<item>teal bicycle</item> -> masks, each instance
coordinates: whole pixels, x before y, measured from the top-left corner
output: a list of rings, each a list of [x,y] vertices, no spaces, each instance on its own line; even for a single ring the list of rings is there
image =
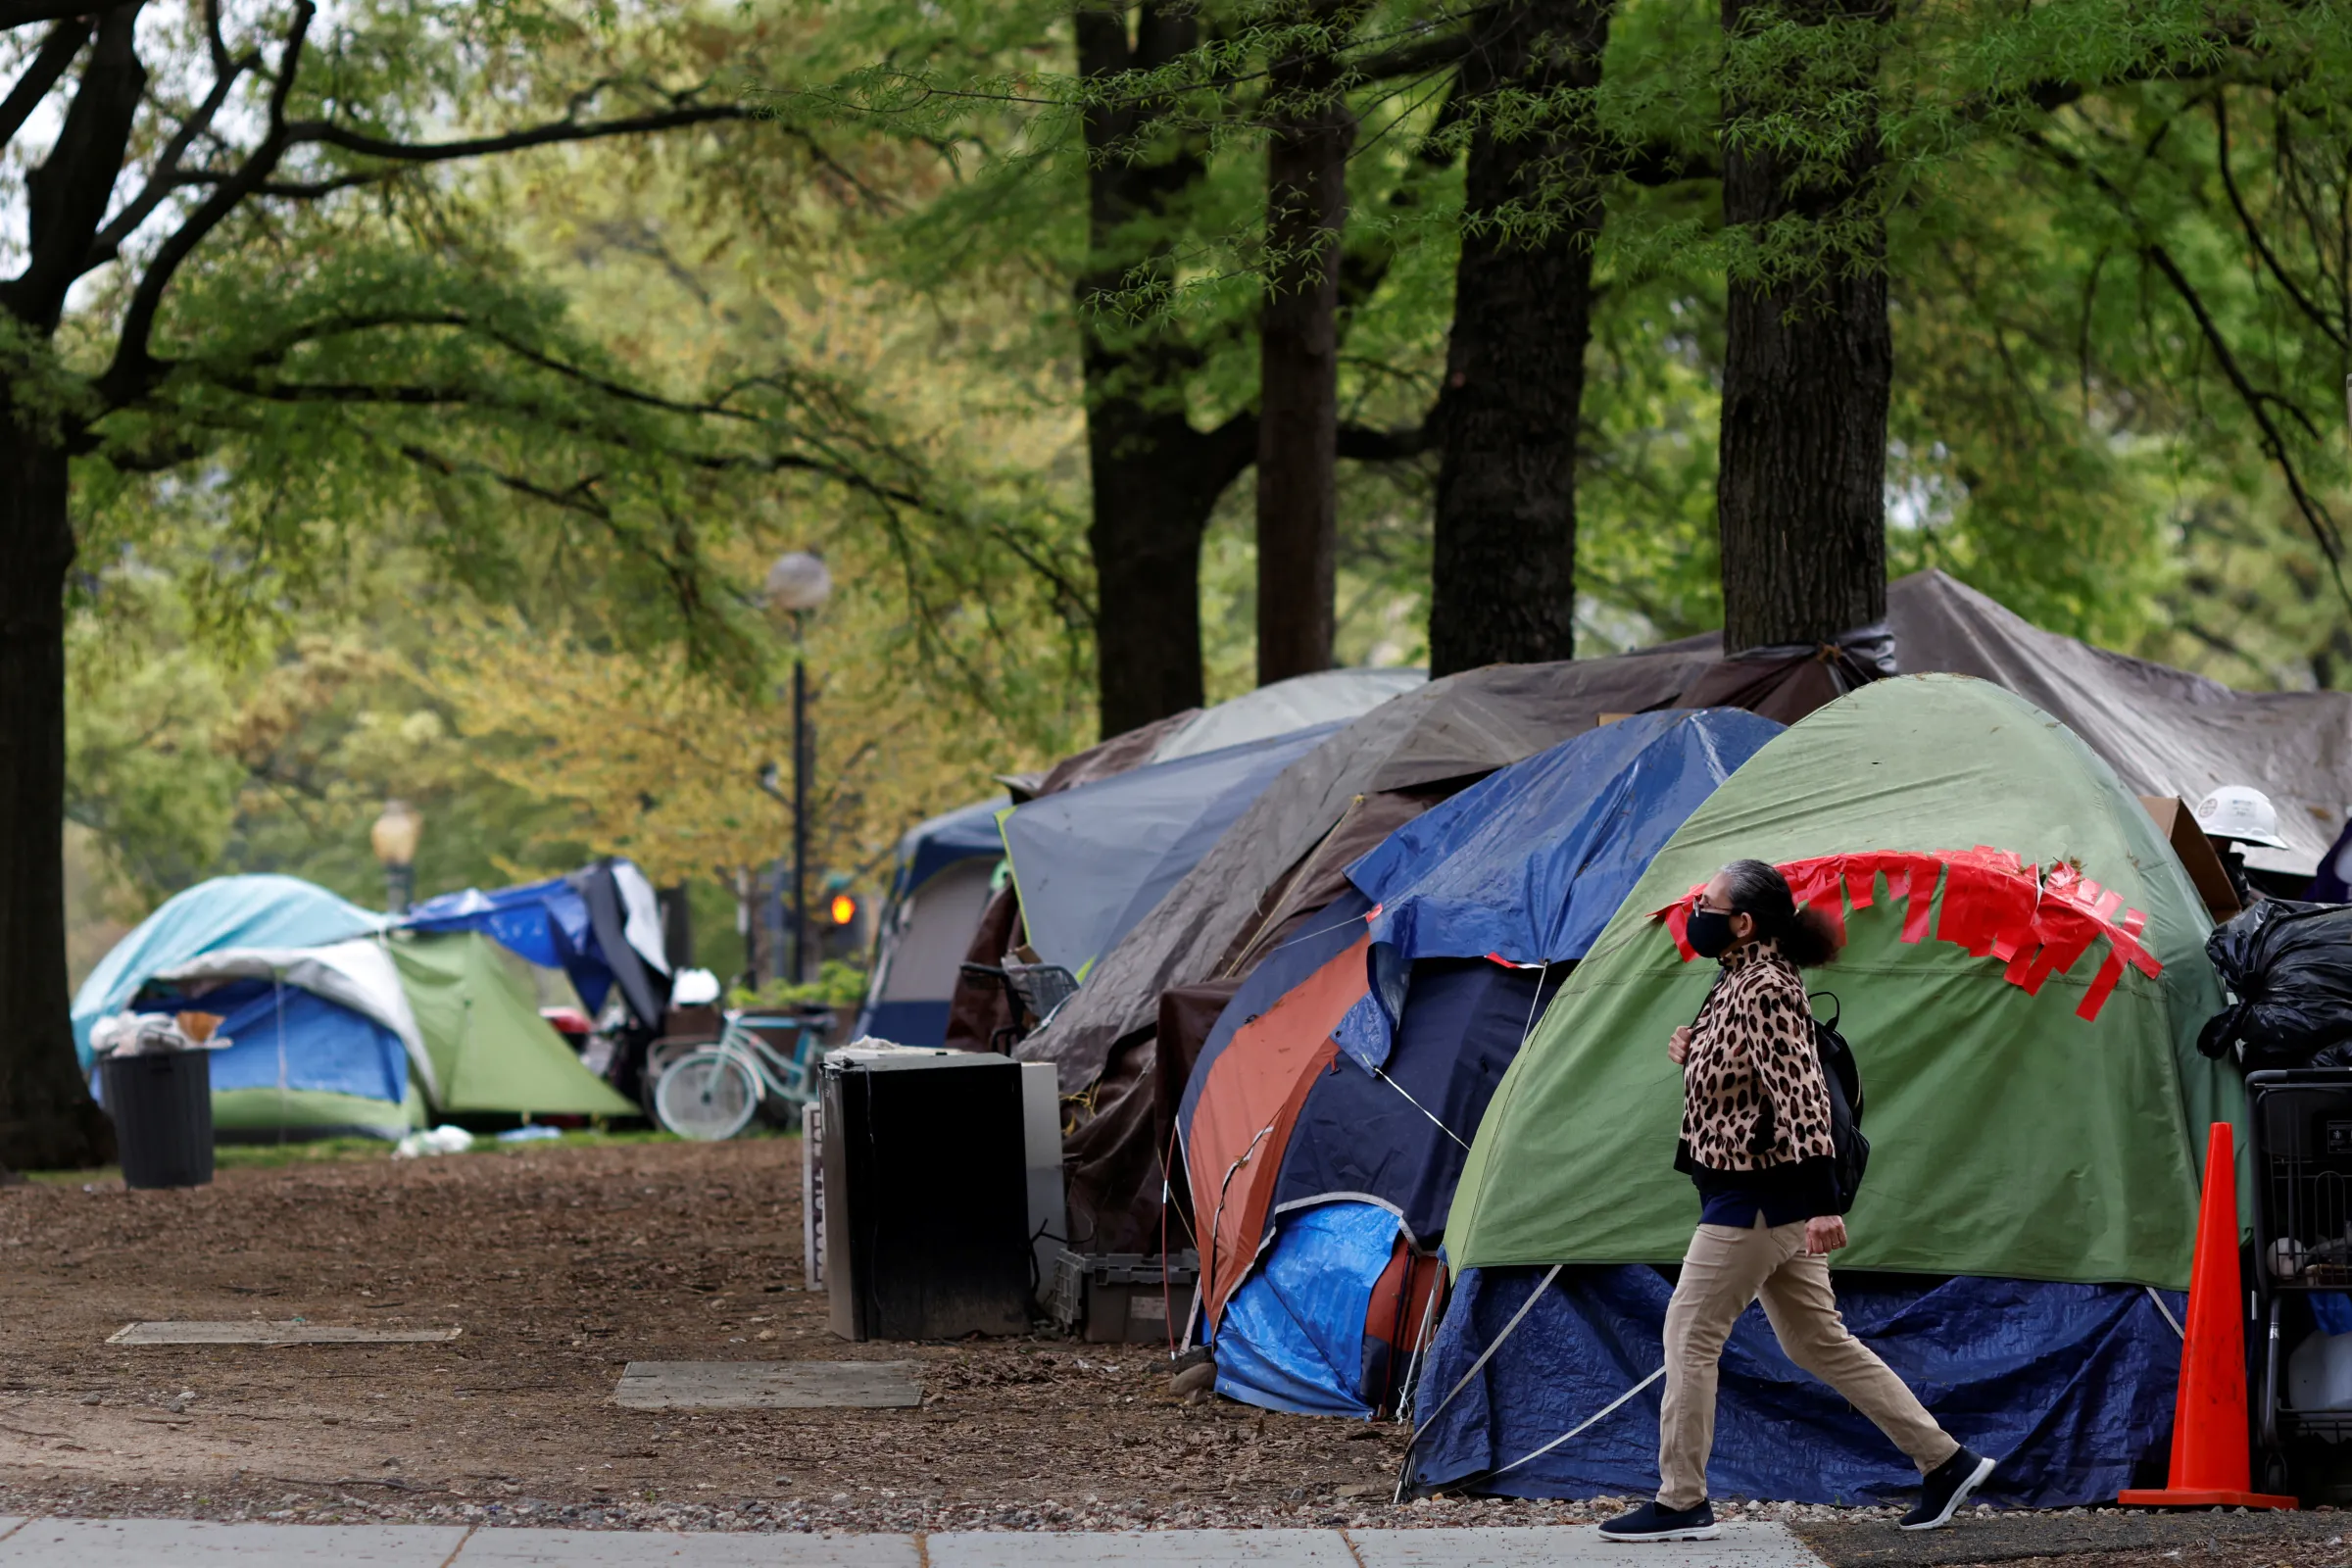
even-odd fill
[[[655,1115],[664,1130],[693,1141],[723,1141],[738,1136],[770,1102],[793,1110],[816,1098],[818,1059],[829,1018],[767,1014],[729,1013],[719,1040],[677,1055],[661,1068],[652,1097]],[[766,1037],[765,1031],[784,1031],[790,1049],[780,1049]]]

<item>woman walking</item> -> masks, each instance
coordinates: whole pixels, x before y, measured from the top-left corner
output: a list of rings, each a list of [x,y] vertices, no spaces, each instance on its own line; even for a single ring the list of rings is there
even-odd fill
[[[1868,1416],[1923,1473],[1923,1496],[1901,1528],[1940,1528],[1995,1467],[1949,1437],[1884,1362],[1845,1330],[1829,1279],[1828,1253],[1848,1245],[1834,1187],[1830,1095],[1813,1036],[1809,997],[1799,970],[1833,958],[1837,937],[1817,910],[1798,911],[1786,879],[1771,865],[1751,858],[1726,865],[1695,898],[1686,933],[1694,952],[1718,959],[1723,969],[1693,1024],[1675,1030],[1667,1054],[1685,1072],[1685,1105],[1676,1165],[1694,1179],[1703,1208],[1664,1320],[1665,1383],[1660,1421],[1660,1489],[1656,1499],[1600,1527],[1605,1540],[1700,1541],[1719,1534],[1706,1493],[1720,1353],[1739,1316],[1759,1296],[1783,1352]]]

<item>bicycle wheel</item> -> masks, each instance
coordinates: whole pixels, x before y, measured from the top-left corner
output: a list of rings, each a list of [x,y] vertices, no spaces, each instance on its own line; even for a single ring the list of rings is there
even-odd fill
[[[722,1141],[738,1135],[751,1120],[760,1096],[752,1068],[732,1053],[706,1048],[677,1058],[661,1074],[654,1095],[656,1116],[664,1128],[681,1137],[697,1141]]]

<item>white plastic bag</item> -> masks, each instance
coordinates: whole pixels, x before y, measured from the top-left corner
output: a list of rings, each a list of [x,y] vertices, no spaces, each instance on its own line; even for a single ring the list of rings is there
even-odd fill
[[[430,1130],[413,1133],[402,1139],[395,1149],[393,1157],[419,1157],[464,1152],[469,1150],[475,1141],[472,1134],[459,1127],[445,1124]]]

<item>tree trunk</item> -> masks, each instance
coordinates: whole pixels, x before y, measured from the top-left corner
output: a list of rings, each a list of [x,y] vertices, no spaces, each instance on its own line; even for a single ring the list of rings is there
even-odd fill
[[[1565,660],[1574,654],[1577,437],[1591,322],[1592,245],[1603,212],[1589,135],[1573,124],[1503,139],[1484,121],[1474,126],[1466,167],[1465,212],[1446,375],[1435,420],[1442,453],[1436,499],[1429,656],[1433,677],[1493,662]],[[1474,115],[1499,91],[1547,94],[1598,86],[1610,0],[1516,0],[1475,23],[1481,35],[1460,69],[1459,103]],[[1486,220],[1510,203],[1549,219],[1548,231],[1513,238]]]
[[[1718,502],[1727,650],[1820,641],[1883,618],[1886,612],[1885,466],[1892,354],[1885,271],[1885,226],[1871,185],[1880,162],[1876,111],[1877,52],[1862,53],[1823,31],[1817,59],[1791,67],[1731,101],[1723,140],[1724,220],[1757,239],[1768,224],[1794,217],[1808,225],[1802,252],[1731,279],[1720,441]],[[1733,51],[1758,23],[1793,21],[1821,27],[1888,21],[1887,0],[1723,0],[1723,25]],[[1754,131],[1767,114],[1790,118],[1814,137],[1850,136],[1850,153],[1793,188],[1796,159],[1761,144]],[[1839,123],[1826,105],[1838,104],[1863,122]]]
[[[68,456],[0,398],[0,819],[10,830],[0,837],[0,1005],[5,1005],[5,1028],[0,1030],[0,1163],[16,1169],[83,1167],[109,1162],[116,1152],[112,1125],[88,1094],[74,1054],[68,992],[63,850],[66,747],[65,587],[75,550],[68,510]]]
[[[1201,539],[1217,498],[1251,459],[1246,417],[1206,433],[1194,429],[1185,412],[1185,384],[1201,358],[1170,322],[1121,323],[1105,297],[1131,285],[1135,273],[1164,267],[1169,244],[1155,224],[1206,172],[1200,150],[1188,142],[1146,163],[1132,151],[1166,106],[1129,102],[1087,112],[1090,262],[1076,285],[1087,404],[1092,511],[1089,539],[1097,575],[1097,658],[1101,732],[1105,738],[1202,703],[1203,695],[1199,609],[1199,559]],[[1075,13],[1078,65],[1089,80],[1166,65],[1199,45],[1200,24],[1188,6],[1148,4],[1137,10],[1132,36],[1126,5],[1082,4]]]
[[[1202,434],[1179,412],[1156,413],[1138,398],[1107,392],[1089,401],[1088,445],[1093,484],[1093,511],[1089,538],[1096,568],[1098,675],[1101,732],[1105,739],[1203,703],[1199,582],[1200,544],[1216,500],[1250,459],[1246,425]],[[1090,346],[1087,362],[1089,387],[1113,385],[1153,363],[1146,357],[1094,352]],[[1181,385],[1181,371],[1172,371],[1161,384]]]
[[[1339,63],[1327,52],[1302,49],[1275,61],[1269,74],[1269,107],[1275,122],[1267,158],[1267,242],[1270,256],[1260,326],[1261,372],[1257,458],[1257,672],[1260,685],[1331,667],[1336,622],[1337,319],[1341,238],[1347,215],[1346,162],[1353,141],[1354,118],[1338,92]],[[1328,24],[1346,14],[1347,5],[1318,0],[1307,15]]]

